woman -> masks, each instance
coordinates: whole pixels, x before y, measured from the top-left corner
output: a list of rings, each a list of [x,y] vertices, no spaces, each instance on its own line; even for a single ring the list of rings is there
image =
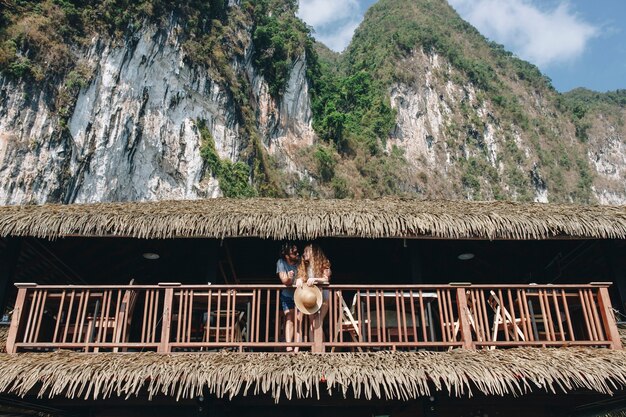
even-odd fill
[[[320,283],[329,283],[331,275],[331,263],[322,250],[317,244],[309,243],[304,247],[301,258],[301,262],[299,263],[297,272],[296,287],[301,287],[305,284],[311,286]],[[319,312],[320,316],[320,320],[322,323],[329,309],[328,303],[329,293],[329,289],[323,289],[323,302]],[[311,320],[310,334],[312,339],[313,327],[313,320]]]

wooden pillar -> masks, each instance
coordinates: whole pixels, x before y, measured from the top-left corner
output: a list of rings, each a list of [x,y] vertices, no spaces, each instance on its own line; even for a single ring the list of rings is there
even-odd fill
[[[312,352],[317,353],[322,353],[325,351],[323,343],[323,336],[324,338],[323,329],[323,324],[320,313],[316,313],[314,316],[313,325],[314,334],[313,335],[314,339],[313,342]]]
[[[180,283],[159,283],[159,287],[163,287],[165,292],[164,299],[164,303],[162,321],[162,329],[160,343],[157,352],[160,353],[170,353],[170,345],[169,347],[171,325],[172,321],[172,311],[174,291],[174,287],[177,287],[181,285]]]
[[[610,347],[611,349],[622,350],[622,345],[616,322],[614,316],[609,294],[607,287],[600,287],[598,290],[598,294],[597,298],[602,322],[607,340],[611,342]]]
[[[467,297],[466,292],[468,288],[462,287],[456,289],[457,306],[458,310],[459,326],[463,343],[462,348],[471,350],[475,349],[474,341],[472,339],[471,329],[470,324],[469,311],[467,303]]]
[[[15,284],[18,288],[18,293],[14,307],[11,323],[7,337],[6,348],[7,353],[12,354],[16,353],[15,345],[17,336],[21,323],[21,318],[24,308],[28,289],[36,287],[36,284],[27,283],[29,284]]]
[[[12,289],[15,272],[21,248],[21,238],[6,238],[6,247],[0,254],[0,317],[4,313],[7,306],[8,297]]]

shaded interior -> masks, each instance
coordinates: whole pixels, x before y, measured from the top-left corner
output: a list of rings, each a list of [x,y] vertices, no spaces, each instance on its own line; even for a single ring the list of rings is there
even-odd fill
[[[341,238],[323,238],[315,241],[321,246],[332,263],[332,284],[440,284],[459,282],[479,284],[536,283],[572,284],[604,281],[615,282],[611,290],[615,305],[623,309],[625,299],[626,243],[621,240],[568,239],[516,241],[512,240],[372,239]],[[68,237],[51,241],[33,238],[11,238],[0,241],[0,253],[3,259],[6,299],[11,300],[15,293],[12,282],[33,282],[39,284],[128,284],[132,279],[137,284],[155,284],[161,282],[179,282],[183,284],[230,284],[279,283],[275,271],[281,241],[256,238],[208,239],[153,239]],[[146,259],[147,254],[157,254],[159,259]],[[301,250],[306,242],[296,242]]]

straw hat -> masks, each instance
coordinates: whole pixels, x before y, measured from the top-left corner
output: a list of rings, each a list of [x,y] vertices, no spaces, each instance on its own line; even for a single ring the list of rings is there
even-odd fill
[[[297,308],[303,313],[309,315],[313,314],[320,310],[323,300],[323,296],[321,290],[316,286],[309,286],[305,285],[296,289],[294,296],[294,301]]]

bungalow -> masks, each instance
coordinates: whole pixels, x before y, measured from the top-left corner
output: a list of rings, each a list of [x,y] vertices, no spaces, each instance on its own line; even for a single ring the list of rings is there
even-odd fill
[[[0,207],[0,305],[10,325],[0,325],[0,337],[7,353],[0,353],[0,414],[121,416],[139,413],[188,415],[495,416],[585,416],[618,415],[626,409],[626,354],[622,349],[619,326],[626,299],[626,208],[499,202],[460,202],[401,199],[358,200],[218,199],[212,200]],[[280,247],[288,239],[301,248],[307,241],[319,244],[333,265],[328,292],[328,315],[296,313],[294,339],[286,342],[280,293],[284,288],[274,273]]]

